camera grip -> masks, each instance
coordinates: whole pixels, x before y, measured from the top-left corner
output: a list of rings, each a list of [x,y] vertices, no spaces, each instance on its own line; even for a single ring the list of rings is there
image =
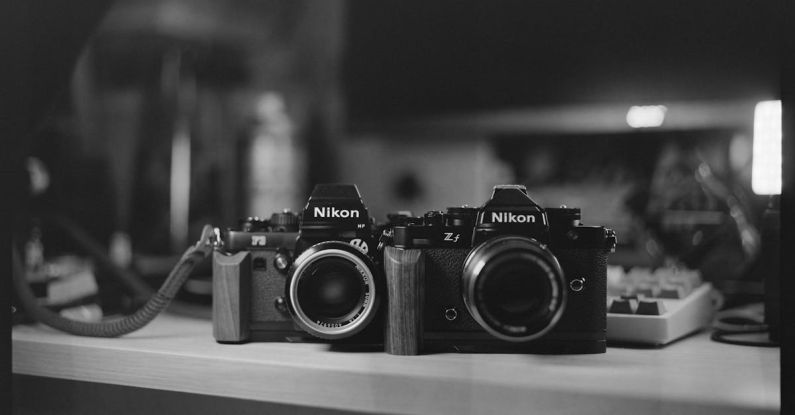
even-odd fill
[[[423,329],[422,324],[425,286],[424,281],[424,257],[421,250],[386,247],[384,251],[384,265],[387,289],[387,315],[385,327],[385,351],[390,354],[397,355],[419,355],[423,339],[422,335]]]
[[[249,334],[249,316],[251,292],[251,256],[249,252],[241,252],[231,255],[225,255],[218,252],[213,252],[213,334],[216,340],[221,343],[236,343],[248,340]]]

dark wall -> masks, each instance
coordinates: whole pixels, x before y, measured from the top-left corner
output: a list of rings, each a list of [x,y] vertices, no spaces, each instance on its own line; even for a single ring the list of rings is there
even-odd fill
[[[350,5],[345,73],[346,95],[353,120],[407,115],[412,116],[507,107],[614,101],[645,101],[703,99],[766,98],[777,96],[778,78],[779,29],[776,23],[781,6],[779,1],[573,1],[562,2],[553,0],[484,2],[476,0],[454,1],[381,1],[353,0]]]

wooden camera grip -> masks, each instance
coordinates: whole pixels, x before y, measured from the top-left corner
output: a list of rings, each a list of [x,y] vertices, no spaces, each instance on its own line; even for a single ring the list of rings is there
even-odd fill
[[[424,297],[424,257],[421,250],[386,247],[384,253],[384,263],[388,297],[387,301],[388,307],[385,328],[385,352],[395,355],[416,355],[421,352],[423,327],[422,326]]]

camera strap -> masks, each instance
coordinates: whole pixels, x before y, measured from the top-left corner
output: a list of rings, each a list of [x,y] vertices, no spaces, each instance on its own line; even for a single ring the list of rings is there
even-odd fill
[[[58,330],[79,336],[100,337],[118,337],[135,331],[143,327],[151,321],[169,305],[196,265],[204,260],[220,242],[217,230],[206,224],[198,241],[186,250],[158,291],[151,296],[144,305],[131,315],[95,322],[88,322],[69,319],[39,304],[26,279],[24,269],[18,248],[14,245],[12,254],[13,268],[13,281],[20,303],[33,319]]]

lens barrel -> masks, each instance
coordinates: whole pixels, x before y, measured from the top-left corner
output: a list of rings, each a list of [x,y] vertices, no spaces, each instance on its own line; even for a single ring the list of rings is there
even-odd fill
[[[379,293],[377,289],[375,268],[372,260],[357,248],[347,243],[336,241],[329,241],[314,245],[304,251],[294,262],[290,270],[287,291],[288,304],[294,320],[300,327],[313,336],[326,339],[339,339],[351,336],[362,330],[372,319],[376,312]]]
[[[545,247],[533,239],[517,236],[502,236],[487,240],[473,249],[465,260],[462,276],[462,294],[465,305],[472,316],[486,331],[498,338],[513,342],[525,342],[541,337],[555,326],[563,314],[566,302],[565,280],[562,269],[554,255]]]

